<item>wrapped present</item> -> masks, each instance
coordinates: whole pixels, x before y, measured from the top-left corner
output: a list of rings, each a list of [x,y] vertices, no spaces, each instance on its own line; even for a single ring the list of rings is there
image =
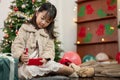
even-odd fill
[[[20,60],[13,58],[9,53],[9,57],[8,54],[0,54],[0,80],[18,80],[18,61]]]

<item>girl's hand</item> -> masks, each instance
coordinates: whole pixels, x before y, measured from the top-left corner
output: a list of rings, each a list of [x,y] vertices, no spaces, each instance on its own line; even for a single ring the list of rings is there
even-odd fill
[[[48,63],[46,62],[48,61],[44,58],[40,61],[44,64]]]
[[[28,54],[23,53],[20,58],[20,61],[27,64],[29,59],[29,58]]]
[[[45,64],[52,59],[48,58],[44,58],[40,61],[44,64]]]

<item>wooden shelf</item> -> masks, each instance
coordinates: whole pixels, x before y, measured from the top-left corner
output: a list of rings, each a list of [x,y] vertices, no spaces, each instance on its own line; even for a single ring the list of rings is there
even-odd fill
[[[104,20],[116,18],[116,16],[106,16],[108,17],[98,18],[90,20],[80,21],[76,21],[76,23],[83,23],[95,21]]]
[[[95,1],[93,0],[79,0],[75,2],[77,3],[81,3],[89,1]]]
[[[109,0],[78,0],[76,1],[77,7],[77,21],[75,22],[77,25],[77,38],[78,42],[75,43],[75,44],[77,48],[77,52],[81,57],[82,58],[89,53],[92,53],[92,55],[96,56],[99,52],[103,52],[106,53],[109,57],[114,58],[115,58],[116,53],[119,51],[118,48],[118,34],[117,29],[119,29],[115,26],[119,25],[117,23],[117,7],[111,10],[109,10],[109,6],[105,3]],[[117,0],[113,3],[115,7],[116,6],[117,6]],[[112,27],[114,28],[114,32],[109,28]],[[102,36],[104,39],[105,37],[105,41],[101,41]],[[87,41],[85,42],[86,39],[89,39],[88,43]],[[110,35],[108,35],[108,32],[110,32]],[[100,36],[97,35],[101,34],[100,35]],[[89,11],[89,15],[88,13]]]
[[[79,44],[75,43],[75,45],[80,46],[86,45],[90,45],[103,44],[114,43],[118,43],[118,41],[108,41],[104,42],[100,42],[88,43],[81,43]]]

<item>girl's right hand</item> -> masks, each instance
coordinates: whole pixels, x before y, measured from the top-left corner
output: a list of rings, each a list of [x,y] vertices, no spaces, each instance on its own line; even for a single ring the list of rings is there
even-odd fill
[[[20,58],[20,61],[27,64],[29,59],[29,58],[28,54],[23,53]]]

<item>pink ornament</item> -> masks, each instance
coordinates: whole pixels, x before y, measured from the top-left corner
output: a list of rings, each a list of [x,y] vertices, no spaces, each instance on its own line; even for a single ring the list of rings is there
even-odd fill
[[[34,1],[36,0],[32,0],[32,3],[36,2]]]
[[[120,53],[119,51],[116,55],[116,62],[117,60],[120,65]]]
[[[65,53],[64,54],[62,59],[66,59],[77,65],[80,65],[81,63],[81,59],[79,55],[75,52],[70,51]]]

